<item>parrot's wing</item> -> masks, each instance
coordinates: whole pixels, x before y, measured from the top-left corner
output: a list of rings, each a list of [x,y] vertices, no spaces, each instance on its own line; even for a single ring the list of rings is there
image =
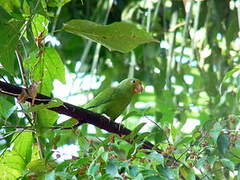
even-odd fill
[[[88,104],[83,105],[83,108],[87,109],[91,109],[107,103],[111,101],[115,98],[116,92],[116,88],[108,88],[106,89],[101,92],[95,97],[87,103]]]

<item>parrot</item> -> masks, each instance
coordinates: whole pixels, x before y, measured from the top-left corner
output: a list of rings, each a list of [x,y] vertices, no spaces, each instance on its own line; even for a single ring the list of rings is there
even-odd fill
[[[111,87],[107,88],[102,91],[95,97],[87,103],[84,105],[82,107],[88,110],[105,115],[112,121],[113,121],[122,114],[122,113],[125,109],[130,103],[132,98],[135,94],[141,93],[143,90],[143,86],[141,81],[137,79],[133,78],[127,78],[120,82],[118,86],[116,87]]]

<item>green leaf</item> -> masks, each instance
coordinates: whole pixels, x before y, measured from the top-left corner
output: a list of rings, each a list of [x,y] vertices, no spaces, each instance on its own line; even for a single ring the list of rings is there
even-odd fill
[[[31,74],[34,81],[41,81],[40,89],[40,93],[47,95],[51,95],[50,94],[53,88],[52,82],[56,79],[62,82],[63,83],[65,83],[65,73],[64,66],[60,57],[56,50],[53,48],[48,48],[50,47],[46,48],[45,48],[44,52],[43,57],[39,57],[34,53],[30,53],[30,58],[25,61],[24,66],[28,68],[29,69]]]
[[[100,164],[95,162],[96,161],[92,161],[92,162],[89,167],[87,171],[87,175],[88,174],[94,177],[95,177],[96,174],[98,169],[100,168]]]
[[[148,155],[147,156],[149,160],[150,158],[151,162],[155,162],[161,165],[165,164],[164,163],[164,159],[163,155],[160,154],[154,151],[155,152],[152,152]]]
[[[217,139],[217,146],[220,153],[220,154],[225,156],[226,154],[229,150],[229,145],[230,141],[229,143],[229,138],[227,134],[220,134]]]
[[[135,127],[133,131],[132,129],[132,132],[128,135],[124,137],[124,138],[128,139],[133,140],[138,133],[146,123],[141,123]]]
[[[168,167],[165,167],[161,165],[158,165],[157,168],[158,171],[161,176],[170,180],[174,180],[177,179],[177,173],[174,171],[175,170]]]
[[[37,176],[40,176],[45,174],[49,172],[54,169],[57,165],[55,161],[47,161],[43,159],[39,159],[37,160],[31,161],[27,166],[27,167],[31,173],[32,173]]]
[[[64,24],[63,29],[63,30],[74,34],[93,41],[99,43],[104,46],[110,50],[114,51],[118,51],[124,53],[128,52],[140,45],[140,44],[152,42],[159,42],[153,38],[150,34],[143,30],[138,28],[136,25],[124,22],[116,22],[112,24],[108,25],[100,25],[90,21],[84,20],[71,20]]]
[[[218,139],[219,135],[223,128],[219,122],[216,122],[214,125],[214,126],[210,131],[209,133],[212,138],[213,138],[216,143],[217,141],[217,137]]]
[[[28,112],[35,112],[45,109],[51,108],[58,107],[62,105],[63,105],[63,103],[60,99],[54,98],[49,102],[50,103],[44,104],[43,103],[38,105],[34,105],[34,106],[28,109]]]
[[[233,171],[235,168],[235,164],[230,160],[225,158],[220,160],[222,162],[223,166],[224,166],[230,170]]]
[[[0,37],[0,47],[1,51],[0,52],[0,63],[2,64],[6,71],[7,71],[12,74],[14,74],[15,70],[15,61],[16,57],[15,55],[15,51],[19,37],[20,30],[22,26],[23,23],[19,21],[11,20],[13,21],[3,22],[6,20],[1,20],[0,18],[0,34],[5,35]]]
[[[158,176],[150,176],[144,179],[145,180],[166,180],[168,179]]]
[[[109,160],[106,168],[106,172],[112,176],[113,177],[119,177],[120,176],[118,172],[119,164],[118,162],[111,160],[110,161]]]
[[[19,154],[26,164],[31,161],[32,149],[33,139],[32,132],[24,132],[20,133],[16,133],[13,137],[14,140],[14,137],[17,137],[13,143],[13,151],[17,152]]]
[[[40,110],[37,115],[38,119],[37,120],[37,126],[36,126],[40,133],[41,132],[42,132],[49,128],[53,126],[53,125],[56,121],[58,117],[58,114],[55,112],[45,109],[41,110]]]
[[[35,14],[34,18],[33,18],[31,26],[32,26],[32,31],[34,35],[34,37],[36,37],[40,35],[40,33],[43,33],[43,36],[47,34],[48,30],[48,26],[49,22],[47,18],[44,16],[37,14]]]
[[[67,3],[71,1],[72,0],[49,0],[48,2],[47,0],[47,5],[53,7],[59,7],[63,6]]]
[[[7,0],[9,1],[4,0],[0,0],[0,6],[1,6],[10,14],[16,13],[20,13],[20,8],[21,4],[19,0]]]
[[[140,112],[136,111],[132,111],[128,113],[123,117],[122,121],[128,119],[129,117],[142,115]]]
[[[14,180],[21,176],[22,172],[23,171],[25,167],[25,163],[21,156],[19,155],[15,152],[10,152],[8,151],[4,153],[3,157],[0,158],[0,178],[4,180]]]
[[[182,168],[181,166],[179,170],[181,175],[185,180],[195,180],[196,178],[194,172],[192,168],[187,168],[186,166],[182,166]]]
[[[12,104],[4,98],[2,97],[0,97],[0,113],[1,117],[5,118],[3,119],[8,119],[12,113],[16,110],[16,106]]]

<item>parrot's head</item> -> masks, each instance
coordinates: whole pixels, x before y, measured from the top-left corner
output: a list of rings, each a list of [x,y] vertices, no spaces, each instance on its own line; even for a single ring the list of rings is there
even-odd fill
[[[130,93],[135,94],[141,93],[144,90],[142,82],[140,80],[133,78],[128,78],[124,80],[119,84],[119,87],[126,89],[128,91],[130,91]]]

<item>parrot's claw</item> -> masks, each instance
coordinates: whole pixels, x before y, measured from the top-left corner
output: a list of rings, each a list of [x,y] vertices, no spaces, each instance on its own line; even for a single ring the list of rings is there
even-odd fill
[[[106,114],[102,114],[102,116],[103,116],[109,120],[109,122],[111,122],[111,118],[107,115]]]

